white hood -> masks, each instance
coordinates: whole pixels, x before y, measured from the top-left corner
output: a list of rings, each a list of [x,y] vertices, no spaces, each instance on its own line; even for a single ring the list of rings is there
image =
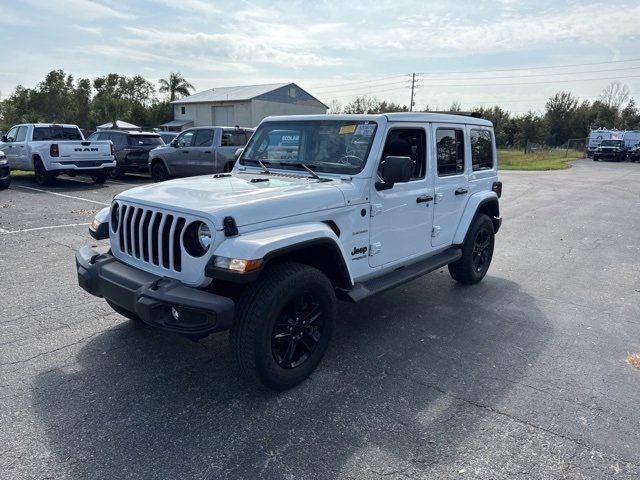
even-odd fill
[[[233,176],[215,178],[210,175],[180,179],[134,188],[119,194],[114,198],[134,203],[163,209],[206,216],[214,220],[216,229],[222,229],[222,220],[227,216],[233,216],[239,227],[269,220],[342,207],[346,205],[344,195],[338,187],[340,180],[320,181],[303,176],[291,175],[234,173]],[[265,179],[269,181],[251,182]]]

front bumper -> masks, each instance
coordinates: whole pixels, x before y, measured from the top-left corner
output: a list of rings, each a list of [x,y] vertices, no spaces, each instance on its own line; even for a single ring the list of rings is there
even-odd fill
[[[175,279],[157,276],[126,265],[110,254],[100,254],[89,247],[82,247],[76,254],[76,264],[79,285],[90,294],[107,299],[125,309],[138,315],[143,322],[155,327],[190,336],[200,337],[215,332],[229,329],[233,321],[235,305],[231,299],[184,285]],[[178,312],[178,318],[173,318],[172,309]]]

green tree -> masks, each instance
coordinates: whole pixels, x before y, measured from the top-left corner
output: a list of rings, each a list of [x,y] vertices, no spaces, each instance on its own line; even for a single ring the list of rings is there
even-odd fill
[[[180,72],[171,72],[168,78],[159,80],[160,87],[159,90],[160,93],[168,93],[170,102],[182,97],[191,95],[190,91],[196,88],[182,76]]]
[[[572,126],[577,108],[578,100],[569,92],[563,91],[557,93],[548,99],[546,106],[545,120],[548,131],[547,141],[549,145],[555,146],[563,144],[571,135]]]

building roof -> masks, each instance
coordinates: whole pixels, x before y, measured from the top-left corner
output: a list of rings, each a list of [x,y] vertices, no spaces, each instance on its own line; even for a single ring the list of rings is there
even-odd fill
[[[182,127],[193,123],[193,120],[187,119],[177,119],[179,120],[174,120],[164,123],[159,126],[163,127]]]
[[[193,94],[187,97],[171,102],[173,104],[185,104],[205,102],[245,101],[286,86],[293,83],[276,83],[272,84],[254,85],[228,87],[224,87],[214,88]]]

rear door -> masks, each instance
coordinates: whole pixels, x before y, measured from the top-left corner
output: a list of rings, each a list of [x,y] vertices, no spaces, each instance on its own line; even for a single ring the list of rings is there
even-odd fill
[[[204,128],[206,129],[198,129],[192,143],[189,167],[191,171],[190,175],[202,175],[216,172],[215,171],[214,158],[215,155],[213,145],[214,143],[215,129]]]
[[[436,162],[434,218],[431,243],[435,247],[451,244],[463,210],[467,202],[469,194],[469,183],[467,173],[468,163],[466,159],[470,157],[469,142],[465,126],[458,124],[432,124]]]

